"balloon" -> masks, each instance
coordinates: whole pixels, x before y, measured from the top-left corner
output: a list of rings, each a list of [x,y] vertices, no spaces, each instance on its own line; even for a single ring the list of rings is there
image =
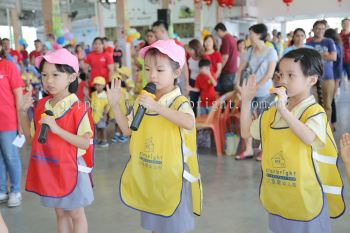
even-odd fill
[[[68,41],[72,40],[74,37],[75,36],[71,33],[68,33],[64,34],[64,39]]]
[[[65,27],[64,29],[63,27],[63,31],[65,35],[66,34],[69,33],[69,29]]]
[[[136,33],[135,34],[135,38],[139,39],[141,36],[142,35],[138,32]]]
[[[76,39],[73,38],[70,42],[70,45],[71,43],[74,47],[76,44]]]
[[[128,36],[127,38],[127,42],[130,43],[132,42],[134,38],[132,36]]]
[[[62,37],[58,37],[56,42],[61,45],[63,45],[65,42],[65,38],[61,36]]]
[[[134,38],[131,43],[134,47],[135,46],[138,45],[139,41],[138,39]]]

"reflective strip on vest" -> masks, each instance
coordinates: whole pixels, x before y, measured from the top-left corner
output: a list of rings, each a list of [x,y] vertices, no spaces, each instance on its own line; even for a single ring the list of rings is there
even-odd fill
[[[192,183],[199,182],[197,181],[201,178],[199,177],[195,177],[188,172],[189,171],[184,170],[183,177],[188,181],[191,183]]]
[[[337,157],[334,157],[323,155],[318,154],[316,151],[313,151],[313,159],[314,159],[319,162],[335,165],[336,165],[337,161]]]
[[[91,173],[92,169],[93,168],[85,167],[87,166],[78,165],[78,171],[85,173]]]
[[[342,187],[330,186],[326,185],[322,185],[323,191],[326,193],[337,195],[341,195],[342,193]]]

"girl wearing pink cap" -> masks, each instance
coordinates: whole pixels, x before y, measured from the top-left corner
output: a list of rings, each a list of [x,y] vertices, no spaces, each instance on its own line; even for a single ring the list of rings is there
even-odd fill
[[[79,70],[78,59],[65,49],[59,49],[37,58],[35,63],[42,76],[43,87],[49,95],[39,101],[34,109],[34,119],[30,123],[27,113],[28,109],[34,103],[29,91],[23,98],[21,106],[21,122],[27,141],[32,143],[26,183],[26,190],[37,194],[41,197],[41,202],[44,207],[55,208],[58,233],[88,233],[88,228],[84,208],[92,203],[94,198],[93,194],[90,174],[93,166],[93,146],[91,142],[93,137],[93,123],[90,111],[78,98],[75,94],[78,86],[77,78]],[[43,131],[45,123],[49,128],[45,137]]]
[[[133,109],[135,114],[140,105],[144,106],[147,110],[136,132],[131,130],[128,125],[128,118],[122,114],[118,104],[121,94],[121,81],[112,81],[112,87],[107,89],[107,93],[110,104],[116,118],[117,123],[120,127],[124,135],[131,135],[130,146],[130,158],[121,177],[120,188],[121,201],[126,205],[141,212],[141,225],[144,229],[158,233],[183,233],[194,229],[194,214],[200,215],[202,198],[200,177],[196,149],[196,134],[194,114],[188,99],[181,94],[180,90],[176,85],[177,78],[181,73],[181,69],[185,61],[185,51],[172,40],[160,40],[142,49],[139,54],[145,59],[145,74],[149,81],[156,85],[155,95],[144,91],[137,99]]]

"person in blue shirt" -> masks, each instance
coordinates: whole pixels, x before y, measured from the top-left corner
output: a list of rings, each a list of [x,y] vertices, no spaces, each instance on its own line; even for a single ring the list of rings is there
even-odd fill
[[[306,37],[306,33],[305,33],[304,29],[300,28],[298,28],[294,30],[292,39],[290,47],[285,48],[284,53],[285,54],[295,49],[302,48],[312,48],[314,47],[305,44]]]
[[[337,53],[335,44],[333,40],[328,38],[324,37],[327,25],[327,22],[324,20],[317,20],[313,26],[313,30],[314,36],[311,41],[306,44],[311,46],[321,54],[323,60],[324,70],[324,74],[322,78],[322,85],[324,108],[327,114],[328,120],[331,120],[332,108],[332,103],[334,96],[335,82],[333,70],[333,62],[337,60]]]

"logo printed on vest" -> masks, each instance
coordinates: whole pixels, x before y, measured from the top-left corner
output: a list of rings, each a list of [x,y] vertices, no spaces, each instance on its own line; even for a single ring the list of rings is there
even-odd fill
[[[272,166],[275,168],[286,168],[286,166],[285,159],[284,159],[282,151],[280,151],[280,152],[276,154],[276,155],[272,157]]]
[[[273,169],[268,169],[268,167],[265,171],[266,177],[267,182],[271,184],[285,186],[296,187],[296,172],[294,171],[289,171],[285,169],[286,167],[286,162],[283,156],[283,152],[281,151],[274,156],[273,156],[271,160]]]
[[[141,165],[148,168],[157,169],[161,169],[162,167],[162,157],[155,154],[154,149],[154,144],[151,137],[145,140],[145,153],[141,152],[140,151],[139,158],[139,163],[141,163]]]

